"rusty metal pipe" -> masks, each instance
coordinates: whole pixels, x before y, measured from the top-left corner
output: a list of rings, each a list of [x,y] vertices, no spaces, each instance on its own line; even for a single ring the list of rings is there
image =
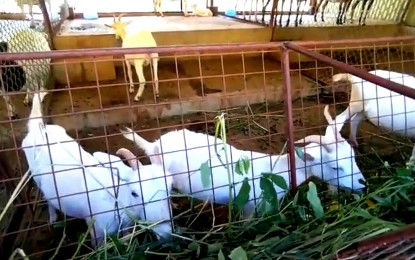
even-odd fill
[[[14,60],[37,59],[45,59],[49,58],[54,59],[77,58],[81,57],[84,58],[89,56],[99,57],[97,56],[120,55],[143,53],[152,53],[156,52],[160,54],[172,54],[170,55],[184,54],[188,55],[195,54],[210,54],[214,53],[239,52],[277,50],[281,47],[281,43],[254,43],[232,44],[206,45],[170,46],[162,47],[149,47],[127,48],[116,47],[108,48],[83,49],[69,50],[59,50],[48,52],[36,52],[14,53],[0,53],[0,60]]]
[[[362,79],[383,87],[390,90],[405,96],[415,99],[415,89],[410,88],[406,86],[389,80],[369,73],[363,70],[341,62],[335,60],[327,56],[309,50],[303,47],[296,45],[292,43],[287,42],[282,44],[287,48],[307,56],[322,62],[339,69],[343,71],[354,75]]]
[[[292,192],[296,192],[297,187],[296,168],[295,160],[294,141],[294,129],[292,107],[292,98],[291,83],[290,70],[289,51],[287,48],[281,47],[282,53],[282,61],[281,59],[283,75],[284,83],[285,101],[284,103],[285,107],[286,133],[288,145],[287,147],[287,151],[289,155],[289,163],[291,184],[291,188]]]
[[[399,36],[397,37],[391,37],[369,38],[355,39],[351,39],[320,41],[290,41],[289,43],[304,47],[311,48],[337,47],[344,46],[357,46],[361,47],[363,45],[369,45],[379,48],[383,44],[390,46],[392,44],[398,44],[407,43],[412,45],[415,44],[415,36]]]
[[[268,42],[264,43],[223,44],[207,45],[198,45],[176,46],[137,48],[123,48],[119,47],[103,48],[80,49],[74,50],[60,50],[49,52],[37,52],[15,53],[0,53],[0,60],[13,60],[36,59],[47,59],[45,58],[58,59],[73,58],[93,56],[97,57],[101,56],[116,55],[120,55],[143,53],[149,53],[156,52],[160,54],[185,54],[189,55],[194,54],[207,54],[233,52],[250,51],[264,51],[275,50],[281,47],[282,42]],[[382,44],[389,44],[415,43],[415,36],[404,36],[400,37],[390,37],[344,40],[322,41],[293,41],[292,44],[309,48],[319,48],[339,46],[360,46],[365,44],[374,46]]]

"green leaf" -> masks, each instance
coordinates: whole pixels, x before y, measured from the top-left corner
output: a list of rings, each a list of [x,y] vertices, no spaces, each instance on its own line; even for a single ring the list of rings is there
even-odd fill
[[[246,253],[244,249],[240,246],[232,250],[230,255],[228,256],[232,259],[230,260],[248,260],[247,254]]]
[[[250,162],[248,158],[249,157],[244,156],[243,157],[239,159],[236,163],[236,167],[235,169],[236,173],[241,175],[246,174],[248,174],[248,171],[250,167]]]
[[[109,236],[114,244],[114,245],[119,253],[121,255],[123,255],[127,252],[126,251],[123,244],[120,241],[116,235],[109,235]]]
[[[218,260],[226,260],[226,259],[221,249],[218,254]]]
[[[288,186],[286,181],[281,175],[272,173],[262,173],[263,176],[269,179],[276,185],[285,191],[289,190],[288,189]]]
[[[383,198],[375,195],[374,194],[371,198],[377,201],[375,202],[381,206],[385,206],[390,207],[392,206],[391,200],[390,202],[390,199]]]
[[[260,181],[260,187],[263,192],[263,194],[264,200],[271,204],[273,207],[275,204],[276,208],[278,208],[278,204],[277,206],[278,201],[277,194],[275,189],[274,186],[270,180],[261,176]]]
[[[201,172],[201,176],[202,184],[204,188],[210,188],[211,184],[211,178],[212,172],[210,167],[209,166],[209,160],[201,164],[200,170]]]
[[[396,168],[396,176],[401,177],[411,177],[412,175],[412,171],[410,169],[402,168]]]
[[[208,244],[207,247],[207,251],[208,255],[210,253],[218,252],[223,246],[223,244],[221,243],[216,243],[212,244]],[[223,256],[223,253],[222,254]]]
[[[248,179],[246,176],[242,184],[242,186],[236,197],[236,199],[235,204],[238,210],[242,210],[248,201],[249,199],[249,195],[251,188],[249,184]]]
[[[319,219],[324,217],[324,210],[319,197],[318,197],[316,185],[312,182],[310,181],[308,185],[309,189],[307,192],[307,199],[309,202],[313,210],[314,214],[315,217]]]

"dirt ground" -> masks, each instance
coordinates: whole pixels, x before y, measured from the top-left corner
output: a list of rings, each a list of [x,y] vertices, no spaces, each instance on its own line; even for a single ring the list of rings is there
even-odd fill
[[[253,58],[245,67],[245,72],[254,72],[246,77],[238,76],[205,80],[202,82],[188,78],[200,76],[198,61],[182,61],[178,67],[179,74],[183,79],[180,83],[180,92],[177,91],[177,81],[166,81],[160,83],[161,102],[177,101],[179,92],[181,98],[201,96],[201,85],[206,95],[222,92],[225,86],[230,91],[243,91],[247,86],[254,91],[263,90],[265,85],[272,89],[275,101],[226,110],[228,121],[228,141],[237,148],[273,154],[279,154],[285,143],[285,125],[287,121],[284,115],[284,106],[280,102],[283,98],[281,84],[281,76],[279,64],[272,60],[267,61],[265,71],[275,71],[268,74],[263,73],[262,59]],[[326,123],[322,113],[326,104],[330,105],[331,114],[339,113],[345,109],[348,97],[345,93],[310,95],[311,80],[293,73],[292,78],[301,88],[294,94],[293,109],[293,119],[296,139],[312,134],[324,133]],[[391,164],[398,163],[402,164],[408,157],[411,150],[410,142],[383,133],[368,123],[362,123],[359,133],[362,138],[358,140],[360,145],[356,153],[357,163],[366,176],[376,174],[381,164],[381,160],[387,160]],[[31,259],[45,259],[52,256],[62,237],[63,228],[47,226],[47,210],[43,202],[37,205],[33,214],[27,209],[20,229],[31,229],[17,236],[16,246],[24,249],[26,254],[32,255]],[[51,119],[68,129],[71,136],[80,140],[81,145],[89,152],[102,151],[113,153],[120,147],[126,147],[139,156],[143,156],[140,160],[145,164],[149,163],[143,152],[119,135],[119,129],[125,126],[132,127],[128,119],[112,117],[107,120],[113,123],[106,126],[90,127],[95,124],[99,125],[99,121],[89,122],[90,126],[82,129],[82,125],[69,126],[70,121]],[[125,85],[104,88],[99,95],[96,88],[92,90],[72,89],[73,108],[70,104],[68,92],[59,92],[51,96],[49,114],[54,115],[72,112],[85,112],[102,107],[107,108],[133,103],[132,98],[126,91]],[[213,111],[209,112],[206,111],[161,119],[140,118],[139,122],[133,124],[133,128],[146,139],[155,140],[163,133],[171,130],[185,127],[194,131],[213,134],[214,130],[213,118],[220,113]],[[68,223],[64,245],[68,245],[57,258],[67,258],[73,254],[75,248],[69,245],[77,242],[80,233],[85,231],[86,227],[81,220]],[[190,226],[188,221],[195,219],[196,211],[177,220],[177,225],[192,230],[204,230],[211,227],[212,213],[201,214]],[[11,134],[10,124],[2,128],[9,131],[1,137],[8,140],[6,147],[11,148],[20,145],[24,128],[25,120],[12,124],[15,134]],[[202,75],[221,75],[221,61],[214,60],[202,63]],[[227,59],[224,64],[225,73],[229,75],[243,72],[242,62]],[[174,79],[177,72],[167,65],[161,65],[161,79]],[[227,213],[226,207],[216,207],[216,224],[225,222]],[[189,208],[189,201],[174,199],[179,207],[173,212],[175,216]],[[144,91],[143,103],[148,105],[154,102],[151,87]],[[22,117],[27,117],[28,109],[19,105]],[[34,201],[39,199],[34,189],[29,200]],[[10,153],[8,157],[16,159],[15,153]],[[347,124],[342,135],[347,136]],[[8,137],[16,135],[15,142]],[[148,69],[145,77],[150,77]],[[27,169],[18,169],[21,173]]]
[[[265,103],[229,111],[228,135],[230,143],[238,148],[274,154],[279,154],[286,140],[284,132],[285,121],[282,104]],[[405,162],[403,156],[408,156],[412,147],[406,147],[384,138],[390,138],[379,132],[377,128],[367,123],[363,123],[360,132],[364,138],[359,140],[360,146],[357,152],[356,159],[359,166],[364,172],[367,177],[376,171],[381,165],[380,159],[387,160],[392,164]],[[53,228],[47,225],[47,212],[46,207],[38,205],[34,216],[28,214],[21,226],[34,229],[23,236],[19,236],[20,246],[29,254],[50,250],[42,258],[52,254],[54,249],[58,244],[62,236],[62,227]],[[186,116],[173,118],[157,121],[149,119],[134,129],[147,140],[156,140],[161,134],[174,129],[185,127],[194,131],[214,134],[214,125],[212,121],[216,113],[198,113]],[[88,152],[103,151],[113,153],[120,147],[126,147],[139,156],[145,156],[142,152],[118,134],[120,126],[116,125],[103,128],[93,128],[68,132],[72,136],[81,139],[81,144]],[[333,98],[329,96],[319,96],[320,105],[316,105],[316,99],[308,99],[298,100],[293,103],[296,108],[294,112],[294,122],[296,133],[296,139],[309,134],[324,133],[323,105],[333,103]],[[207,213],[200,216],[189,226],[189,222],[194,219],[198,211],[188,214],[176,221],[177,225],[192,230],[205,230],[212,226],[212,213],[206,208]],[[86,230],[86,226],[80,220],[70,224],[66,229],[66,244],[76,243],[78,237],[81,232]],[[189,201],[182,199],[173,199],[179,206],[174,212],[175,216],[189,209]],[[226,222],[227,209],[219,206],[215,212],[216,224]],[[62,254],[69,254],[73,253],[74,248],[69,247],[62,250]],[[346,95],[336,95],[337,100],[348,100]],[[139,160],[148,165],[149,160],[145,157]],[[162,130],[147,130],[162,126]],[[331,105],[331,113],[334,114],[334,107]],[[34,260],[42,255],[34,255]],[[338,106],[338,111],[345,107]],[[105,138],[105,134],[113,136]]]

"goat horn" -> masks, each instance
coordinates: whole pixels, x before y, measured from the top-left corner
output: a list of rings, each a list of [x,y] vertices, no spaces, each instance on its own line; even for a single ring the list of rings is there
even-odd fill
[[[309,135],[302,139],[296,141],[293,143],[316,143],[321,145],[324,146],[327,151],[331,151],[331,147],[325,141],[324,136],[316,135]]]
[[[324,115],[328,124],[332,124],[333,123],[333,119],[330,114],[329,111],[329,107],[327,104],[324,109]]]
[[[132,168],[135,170],[137,169],[137,165],[140,166],[142,166],[141,162],[138,160],[137,159],[135,155],[129,150],[125,148],[121,148],[117,150],[116,154],[117,156],[121,156],[125,158],[130,166]]]
[[[342,141],[345,139],[341,136],[340,131],[342,129],[336,129],[338,124],[331,116],[329,112],[329,107],[327,104],[324,109],[324,115],[326,119],[326,120],[331,127],[335,138],[336,138],[337,141]],[[342,123],[341,125],[343,125]]]
[[[323,142],[322,137],[323,136],[317,135],[309,135],[302,139],[296,141],[293,143],[317,143],[321,144]]]
[[[116,21],[116,17],[117,16],[113,15],[113,20],[114,24]]]
[[[127,13],[123,13],[118,16],[118,21],[121,21],[121,18]]]

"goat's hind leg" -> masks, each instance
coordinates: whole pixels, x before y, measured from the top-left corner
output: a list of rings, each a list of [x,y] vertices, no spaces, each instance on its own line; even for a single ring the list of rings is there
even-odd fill
[[[127,60],[125,60],[125,62],[127,69],[127,73],[129,81],[129,93],[134,93],[134,85],[132,77],[132,71],[130,62]]]

